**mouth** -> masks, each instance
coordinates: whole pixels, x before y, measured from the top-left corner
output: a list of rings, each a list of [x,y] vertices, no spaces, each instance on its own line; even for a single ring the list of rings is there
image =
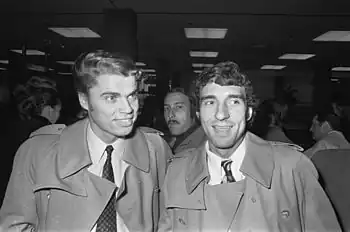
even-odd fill
[[[230,130],[233,126],[227,125],[223,126],[219,125],[216,125],[212,126],[215,131],[220,132],[226,132]]]
[[[133,120],[131,119],[115,119],[117,120],[113,120],[120,123],[125,126],[129,126],[133,124]]]

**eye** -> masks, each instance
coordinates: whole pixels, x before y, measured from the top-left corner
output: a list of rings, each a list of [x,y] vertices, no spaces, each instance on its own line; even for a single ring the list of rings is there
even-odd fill
[[[113,95],[107,95],[104,97],[105,101],[110,102],[115,102],[117,99],[117,97]]]
[[[138,93],[136,92],[134,93],[131,94],[131,96],[130,94],[128,98],[131,100],[136,100],[138,97]]]
[[[183,109],[185,107],[182,105],[176,105],[175,108],[177,110]]]
[[[242,100],[241,99],[233,98],[234,99],[230,99],[228,103],[231,105],[238,105],[242,103]]]
[[[206,106],[213,105],[215,103],[214,100],[205,100],[201,103],[204,104]]]

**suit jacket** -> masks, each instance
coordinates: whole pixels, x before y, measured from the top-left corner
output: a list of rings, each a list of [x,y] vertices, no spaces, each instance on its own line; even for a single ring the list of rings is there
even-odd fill
[[[158,231],[208,231],[229,231],[233,232],[244,231],[307,231],[313,232],[332,231],[341,231],[336,216],[328,199],[318,182],[316,170],[310,160],[301,153],[284,145],[270,143],[250,133],[246,133],[246,153],[240,169],[246,178],[238,182],[215,185],[208,185],[209,174],[205,147],[186,151],[184,155],[172,161],[169,166],[164,186],[166,207],[161,219]]]
[[[47,132],[40,134],[34,133],[19,149],[16,155],[12,172],[3,204],[0,211],[0,230],[5,231],[68,231],[78,232],[91,230],[117,187],[110,182],[89,172],[87,168],[91,163],[86,138],[87,120],[83,120],[61,130],[56,130],[51,134]],[[151,130],[137,129],[131,137],[125,140],[124,151],[122,155],[123,160],[129,164],[125,172],[123,180],[118,192],[116,203],[117,212],[122,218],[129,231],[155,231],[157,227],[159,211],[163,209],[162,196],[159,189],[165,175],[167,156],[170,156],[170,150],[166,143],[155,133]]]
[[[173,150],[174,154],[180,153],[185,150],[192,148],[197,148],[201,146],[206,140],[206,135],[202,127],[200,126],[196,129],[190,134]]]
[[[311,159],[313,155],[317,152],[321,150],[332,149],[350,149],[350,145],[346,138],[344,136],[342,132],[338,131],[331,131],[330,133],[320,140],[313,145],[312,147],[305,151],[305,155],[309,157]]]
[[[350,160],[350,149],[332,149],[328,150],[323,150],[316,153],[311,159],[318,171],[320,176],[320,181],[333,205],[338,217],[339,221],[343,227],[343,231],[350,231],[350,188],[348,184],[349,180],[350,172],[349,166]]]

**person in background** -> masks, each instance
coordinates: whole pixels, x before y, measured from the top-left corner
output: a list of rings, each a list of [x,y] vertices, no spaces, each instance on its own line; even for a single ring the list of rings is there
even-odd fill
[[[338,114],[334,110],[334,106],[328,106],[317,112],[313,118],[311,128],[310,126],[310,131],[314,140],[317,142],[304,153],[307,157],[312,158],[317,151],[329,149],[349,149],[350,145],[345,137],[342,132],[342,116]]]
[[[197,148],[200,144],[204,142],[206,138],[203,129],[198,121],[196,114],[196,102],[194,97],[189,94],[185,93],[184,89],[180,88],[175,88],[166,94],[164,101],[164,117],[169,130],[170,134],[169,138],[165,140],[167,140],[174,153],[175,154],[187,149],[192,148]]]
[[[131,59],[122,55],[99,50],[82,54],[76,61],[74,67],[74,81],[80,104],[88,113],[88,117],[62,129],[35,133],[18,149],[9,183],[0,213],[0,231],[51,231],[74,232],[78,231],[105,232],[157,231],[159,215],[164,206],[162,194],[158,187],[162,186],[166,170],[167,160],[172,154],[166,142],[152,129],[148,128],[139,129],[134,127],[138,109],[138,80],[141,74]]]
[[[255,134],[266,140],[271,141],[281,142],[293,144],[293,143],[287,136],[284,131],[283,126],[283,115],[276,108],[281,108],[278,103],[272,100],[264,100],[258,107],[255,117],[254,122],[250,130]]]
[[[310,160],[301,153],[287,146],[274,144],[246,131],[247,125],[253,118],[256,102],[252,85],[247,76],[241,73],[237,64],[229,61],[220,63],[203,71],[198,77],[196,84],[196,94],[199,100],[199,113],[202,126],[207,136],[207,140],[202,146],[182,152],[177,159],[173,159],[169,165],[164,187],[166,209],[161,218],[158,231],[200,231],[204,232],[219,231],[233,232],[244,231],[313,231],[321,232],[341,230],[330,202],[318,181],[317,171]]]

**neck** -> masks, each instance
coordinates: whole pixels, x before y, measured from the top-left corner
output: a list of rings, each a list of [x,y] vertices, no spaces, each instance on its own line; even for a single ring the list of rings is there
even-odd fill
[[[105,131],[97,126],[91,119],[90,117],[89,120],[90,126],[94,134],[105,143],[107,144],[111,144],[115,142],[115,141],[119,138],[114,135],[111,134],[106,131]]]
[[[243,141],[245,136],[245,134],[243,134],[236,142],[232,147],[228,148],[219,148],[215,147],[212,143],[209,143],[209,150],[215,154],[216,155],[224,159],[227,159],[232,156],[232,154],[236,151],[239,146]]]

